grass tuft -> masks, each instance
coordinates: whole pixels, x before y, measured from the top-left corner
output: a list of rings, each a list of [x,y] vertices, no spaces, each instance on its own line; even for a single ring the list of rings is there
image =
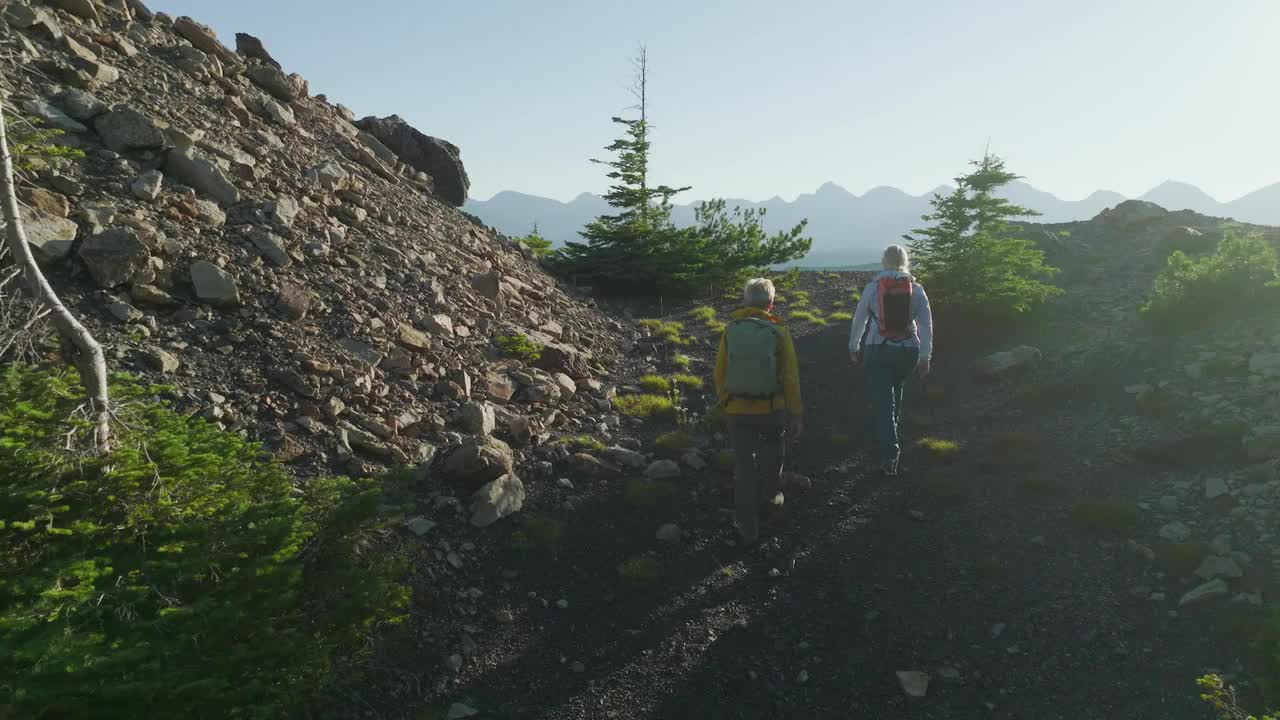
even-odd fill
[[[584,435],[564,437],[559,441],[575,452],[594,451],[602,451],[606,449],[605,444],[595,437]]]
[[[616,408],[624,414],[633,417],[646,418],[674,414],[674,404],[671,397],[653,394],[642,394],[640,395],[624,395],[615,397],[613,401]]]
[[[830,321],[841,322],[849,322],[853,320],[853,314],[848,312],[838,311],[830,314],[828,318]]]
[[[694,309],[690,312],[690,316],[694,319],[705,323],[715,319],[717,312],[713,307],[707,306],[703,306]]]
[[[667,378],[657,375],[644,375],[638,379],[638,384],[646,391],[652,393],[668,393],[671,388],[671,383]]]
[[[678,353],[673,355],[671,360],[673,365],[683,370],[689,369],[692,363],[692,359],[686,355]]]
[[[789,319],[796,321],[807,322],[811,324],[823,326],[827,325],[827,320],[813,312],[803,311],[790,312]]]
[[[956,441],[932,437],[926,437],[917,441],[916,446],[926,458],[938,462],[950,462],[958,459],[962,446]]]
[[[655,440],[655,446],[666,454],[673,456],[677,456],[692,448],[694,443],[692,437],[688,432],[680,430],[661,433]]]
[[[674,385],[685,390],[691,390],[702,389],[704,386],[704,380],[700,377],[687,374],[676,374],[671,377],[671,380]]]

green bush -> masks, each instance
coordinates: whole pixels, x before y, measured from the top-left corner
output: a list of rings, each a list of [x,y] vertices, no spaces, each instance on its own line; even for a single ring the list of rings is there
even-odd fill
[[[544,346],[521,333],[507,336],[500,336],[495,339],[496,344],[505,356],[519,359],[527,363],[537,362],[541,357]]]
[[[526,236],[520,238],[516,241],[527,247],[533,252],[536,257],[541,258],[545,257],[552,253],[552,241],[541,236],[536,223],[530,233]]]
[[[646,392],[655,393],[668,393],[671,388],[671,382],[668,378],[657,375],[646,375],[639,378],[637,382]]]
[[[1240,317],[1260,301],[1272,308],[1280,295],[1276,251],[1265,238],[1256,234],[1248,235],[1227,231],[1214,254],[1195,259],[1180,251],[1175,251],[1168,259],[1166,267],[1156,277],[1151,294],[1141,309],[1142,317],[1161,331],[1193,330],[1212,320]]]
[[[335,659],[362,646],[374,622],[394,621],[407,599],[398,562],[358,551],[377,529],[383,489],[371,480],[312,479],[298,489],[283,470],[267,461],[259,448],[204,421],[175,413],[154,398],[161,389],[143,387],[123,376],[113,377],[111,394],[120,415],[114,452],[106,457],[67,449],[68,438],[85,437],[87,423],[72,419],[82,395],[75,374],[12,366],[0,377],[0,678],[0,710],[7,705],[22,718],[151,717],[158,707],[172,717],[276,718],[290,714],[327,684]]]
[[[654,394],[642,394],[640,395],[626,395],[618,396],[613,399],[614,405],[619,411],[628,416],[645,418],[656,416],[671,415],[676,411],[672,397]]]

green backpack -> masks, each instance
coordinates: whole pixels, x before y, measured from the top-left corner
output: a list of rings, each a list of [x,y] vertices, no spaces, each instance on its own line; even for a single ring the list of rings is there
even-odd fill
[[[725,337],[728,353],[725,389],[730,396],[753,398],[771,398],[780,390],[780,383],[777,358],[778,350],[778,328],[771,322],[757,318],[741,318],[730,322],[726,328]]]

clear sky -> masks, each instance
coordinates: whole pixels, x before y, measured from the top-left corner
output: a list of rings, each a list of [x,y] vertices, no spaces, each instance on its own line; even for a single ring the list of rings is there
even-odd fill
[[[684,201],[720,196],[762,200],[777,194],[789,200],[830,180],[858,193],[879,185],[895,185],[917,195],[951,179],[987,144],[1031,183],[1069,200],[1101,188],[1136,196],[1169,178],[1193,183],[1224,202],[1280,179],[1280,0],[731,0],[362,0],[148,0],[151,9],[190,16],[213,27],[231,48],[238,30],[259,36],[282,64],[361,116],[399,114],[423,131],[459,144],[477,200],[508,189],[562,199],[606,189],[603,168],[590,163],[618,133],[608,119],[629,106],[630,59],[640,41],[649,47],[654,180],[694,187]]]

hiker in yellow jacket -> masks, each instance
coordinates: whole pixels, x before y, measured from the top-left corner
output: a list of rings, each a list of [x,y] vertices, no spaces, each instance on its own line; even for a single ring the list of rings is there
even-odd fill
[[[776,290],[770,280],[761,278],[749,281],[744,288],[743,307],[733,312],[721,339],[715,370],[715,385],[721,407],[725,410],[731,445],[735,454],[735,493],[736,519],[740,535],[745,542],[754,543],[759,537],[760,513],[777,511],[784,501],[780,486],[784,455],[784,438],[788,431],[797,438],[803,430],[803,409],[799,387],[798,366],[793,342],[786,328],[771,314]]]

